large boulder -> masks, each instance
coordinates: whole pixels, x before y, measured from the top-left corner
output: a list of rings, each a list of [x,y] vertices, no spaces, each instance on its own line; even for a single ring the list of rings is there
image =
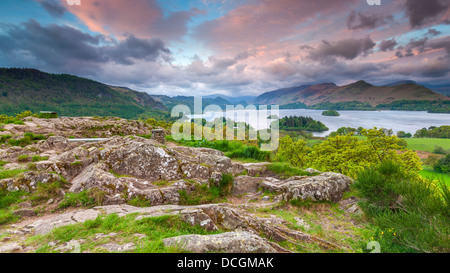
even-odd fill
[[[265,181],[261,183],[262,188],[274,192],[279,192],[283,194],[283,199],[286,201],[297,199],[303,200],[322,201],[327,201],[338,202],[342,197],[344,192],[348,191],[353,180],[350,178],[342,174],[326,172],[316,176],[311,176],[293,177],[289,179],[281,181]]]
[[[78,193],[88,189],[97,188],[109,195],[114,195],[117,193],[119,193],[125,189],[124,185],[120,181],[116,176],[106,170],[109,168],[104,164],[99,163],[90,165],[84,169],[81,173],[72,180],[72,185],[69,190],[71,192]]]
[[[111,169],[115,172],[121,175],[127,175],[151,181],[166,180],[175,180],[181,178],[181,174],[179,171],[179,164],[177,159],[171,155],[164,149],[149,143],[131,142],[130,144],[126,143],[112,150],[112,151],[106,159],[105,162],[110,165]]]
[[[177,247],[190,252],[199,253],[209,253],[213,252],[228,253],[277,253],[278,251],[270,245],[267,239],[264,239],[254,234],[247,232],[230,232],[214,235],[187,235],[163,239],[164,246]]]

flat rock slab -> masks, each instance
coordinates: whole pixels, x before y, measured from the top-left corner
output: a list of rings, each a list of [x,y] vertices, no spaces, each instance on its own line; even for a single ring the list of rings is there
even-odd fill
[[[247,232],[230,232],[214,235],[187,235],[169,238],[163,240],[166,247],[177,247],[190,252],[199,253],[215,252],[236,253],[277,253],[278,251],[270,245],[269,241],[254,234]]]
[[[283,194],[283,200],[288,201],[298,199],[302,200],[321,201],[327,201],[338,202],[342,197],[344,192],[348,191],[353,180],[350,178],[344,175],[336,173],[327,172],[316,176],[293,177],[289,179],[281,181],[265,181],[261,183],[262,188],[274,192],[279,192]]]
[[[22,250],[22,248],[19,244],[15,243],[7,243],[9,244],[1,245],[0,246],[0,253],[7,253],[16,252]]]

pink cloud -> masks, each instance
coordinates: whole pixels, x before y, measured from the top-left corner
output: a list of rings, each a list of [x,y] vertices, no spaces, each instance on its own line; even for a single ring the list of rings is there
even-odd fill
[[[155,0],[133,0],[132,2],[120,0],[97,0],[95,1],[83,1],[81,5],[70,6],[66,5],[68,10],[73,14],[92,31],[101,33],[107,35],[115,35],[119,38],[124,38],[126,34],[132,34],[140,37],[147,38],[178,39],[187,33],[187,23],[191,17],[200,12],[196,8],[189,11],[182,11],[170,13],[168,16],[164,16],[162,9],[156,4]],[[64,2],[67,0],[59,0]]]
[[[310,19],[315,19],[319,15],[322,17],[332,16],[333,17],[343,11],[349,11],[350,5],[360,3],[360,1],[352,0],[318,0],[314,1],[306,0],[280,0],[276,1],[264,0],[254,1],[249,4],[241,6],[231,11],[217,20],[209,21],[199,26],[196,30],[196,36],[203,41],[217,49],[227,51],[231,51],[247,49],[278,42],[282,39],[303,32],[299,25],[306,22]]]

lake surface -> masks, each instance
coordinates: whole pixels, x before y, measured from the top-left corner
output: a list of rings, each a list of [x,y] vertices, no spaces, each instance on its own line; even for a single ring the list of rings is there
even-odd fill
[[[278,115],[281,119],[286,116],[308,116],[325,124],[331,130],[324,132],[312,132],[316,136],[325,136],[341,127],[351,127],[356,128],[360,127],[367,128],[380,127],[391,129],[396,133],[400,131],[413,134],[420,129],[435,126],[450,125],[450,114],[436,114],[419,111],[338,111],[341,115],[338,117],[322,116],[323,110],[295,109],[280,109]],[[245,121],[256,129],[262,129],[269,128],[271,120],[265,119],[270,115],[270,111],[259,111],[255,110],[241,111],[230,111],[225,114],[235,121]],[[203,115],[204,118],[209,121],[217,117],[223,116],[225,112],[211,112]],[[190,117],[198,117],[194,115]]]

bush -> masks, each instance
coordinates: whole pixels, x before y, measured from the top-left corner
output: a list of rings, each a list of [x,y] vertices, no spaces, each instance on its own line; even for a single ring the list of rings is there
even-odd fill
[[[42,119],[49,119],[58,118],[58,114],[54,112],[41,112],[38,117]]]
[[[392,240],[388,240],[385,251],[402,252],[447,252],[450,248],[449,234],[450,214],[450,188],[444,183],[437,184],[430,180],[425,180],[419,176],[403,171],[401,167],[392,162],[384,162],[378,166],[360,172],[354,185],[366,200],[359,203],[366,214],[382,231],[391,230],[396,230],[395,243],[403,247],[394,247]]]
[[[433,149],[433,153],[437,154],[441,154],[444,155],[449,153],[448,151],[444,150],[445,149],[439,146],[435,146],[434,151]]]
[[[249,158],[254,159],[260,161],[269,161],[270,159],[270,152],[265,151],[261,151],[258,147],[254,146],[247,146],[245,145],[236,150],[230,151],[232,152],[227,152],[225,155],[231,158]]]
[[[447,154],[444,158],[440,159],[434,166],[434,170],[437,172],[441,173],[445,173],[450,174],[450,154]]]
[[[386,208],[393,206],[399,197],[398,186],[398,182],[404,174],[400,171],[400,166],[391,161],[385,161],[378,166],[373,168],[369,168],[362,171],[357,174],[357,178],[353,185],[357,189],[361,192],[363,196],[367,198],[369,202],[379,207]]]

